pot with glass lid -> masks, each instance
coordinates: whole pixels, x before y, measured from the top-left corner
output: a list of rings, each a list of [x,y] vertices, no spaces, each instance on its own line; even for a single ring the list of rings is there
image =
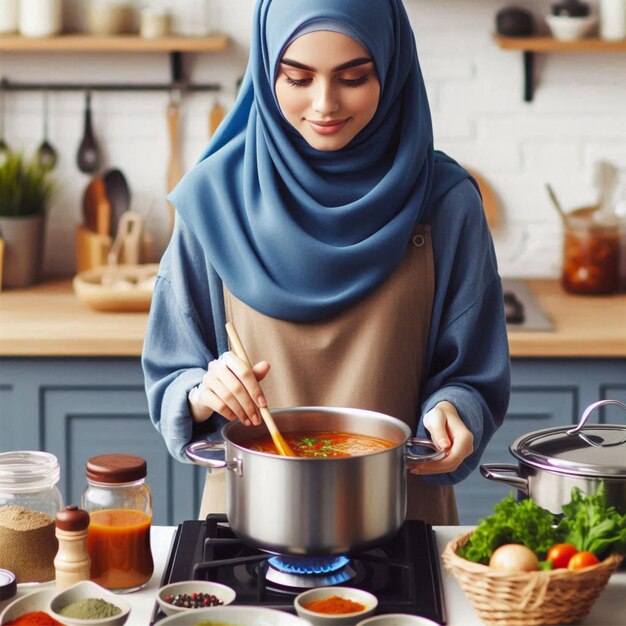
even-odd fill
[[[510,452],[518,461],[518,465],[491,463],[480,465],[480,471],[485,478],[512,486],[544,508],[556,514],[562,513],[562,506],[570,501],[572,488],[577,487],[586,495],[595,494],[603,484],[608,504],[614,506],[621,514],[626,514],[626,426],[613,424],[585,424],[594,410],[604,405],[616,405],[626,411],[626,404],[616,400],[603,400],[594,403],[586,408],[577,426],[573,428],[566,426],[542,429],[518,437],[509,447]]]

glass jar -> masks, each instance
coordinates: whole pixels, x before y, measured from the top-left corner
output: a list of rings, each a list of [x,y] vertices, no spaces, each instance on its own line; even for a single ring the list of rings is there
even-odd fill
[[[143,588],[153,573],[153,561],[150,543],[150,529],[152,518],[152,494],[146,483],[147,465],[145,460],[136,456],[124,454],[109,454],[92,457],[86,464],[87,486],[82,494],[81,507],[90,514],[87,547],[91,561],[91,580],[114,592],[131,592]]]
[[[604,221],[591,209],[579,209],[569,215],[564,235],[562,285],[568,292],[579,294],[613,294],[619,289],[619,259],[620,251],[619,230],[616,223]]]
[[[37,451],[16,451],[0,453],[0,547],[0,568],[12,571],[15,575],[18,583],[39,583],[53,580],[55,576],[54,560],[58,547],[55,531],[55,517],[58,511],[63,508],[63,500],[57,485],[60,478],[60,468],[57,458],[49,453]]]

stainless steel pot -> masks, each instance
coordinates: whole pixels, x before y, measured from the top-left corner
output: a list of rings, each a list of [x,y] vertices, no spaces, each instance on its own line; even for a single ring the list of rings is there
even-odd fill
[[[562,427],[549,428],[531,432],[516,439],[509,448],[512,455],[518,459],[518,465],[492,463],[480,465],[480,471],[485,478],[509,485],[517,489],[543,507],[556,514],[562,513],[562,506],[570,501],[572,488],[577,487],[586,495],[594,494],[603,484],[609,505],[615,506],[622,514],[626,514],[626,427],[608,424],[584,425],[595,408],[606,405],[617,405],[626,410],[626,405],[616,400],[603,400],[592,404],[585,410],[578,425],[574,428]]]
[[[416,462],[441,458],[444,454],[430,440],[411,438],[410,428],[399,420],[384,414],[360,409],[325,407],[296,407],[271,411],[280,432],[307,431],[340,431],[379,437],[395,443],[393,447],[366,455],[341,458],[315,458],[285,457],[254,451],[246,447],[247,441],[258,436],[260,431],[232,421],[222,428],[223,442],[196,442],[188,445],[184,451],[193,462],[211,468],[226,468],[226,512],[232,530],[247,544],[280,554],[313,555],[342,554],[371,547],[392,537],[404,521],[406,512],[406,474],[407,460]],[[225,447],[225,461],[207,459],[207,454]],[[411,446],[425,446],[436,451],[425,455],[413,454]]]

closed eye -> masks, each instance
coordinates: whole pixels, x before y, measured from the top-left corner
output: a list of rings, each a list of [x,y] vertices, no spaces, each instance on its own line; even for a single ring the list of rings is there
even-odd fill
[[[367,74],[355,79],[340,79],[340,82],[345,85],[351,87],[357,87],[362,85],[368,82],[369,78],[369,74]]]
[[[299,79],[294,79],[285,74],[285,82],[290,85],[292,86],[299,87],[304,87],[310,84],[310,83],[312,79],[311,78]]]

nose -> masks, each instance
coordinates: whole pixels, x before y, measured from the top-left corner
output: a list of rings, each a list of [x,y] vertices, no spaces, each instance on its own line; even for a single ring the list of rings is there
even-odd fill
[[[319,81],[312,104],[314,110],[321,115],[327,115],[337,111],[339,108],[339,100],[338,95],[332,84],[327,81]]]

